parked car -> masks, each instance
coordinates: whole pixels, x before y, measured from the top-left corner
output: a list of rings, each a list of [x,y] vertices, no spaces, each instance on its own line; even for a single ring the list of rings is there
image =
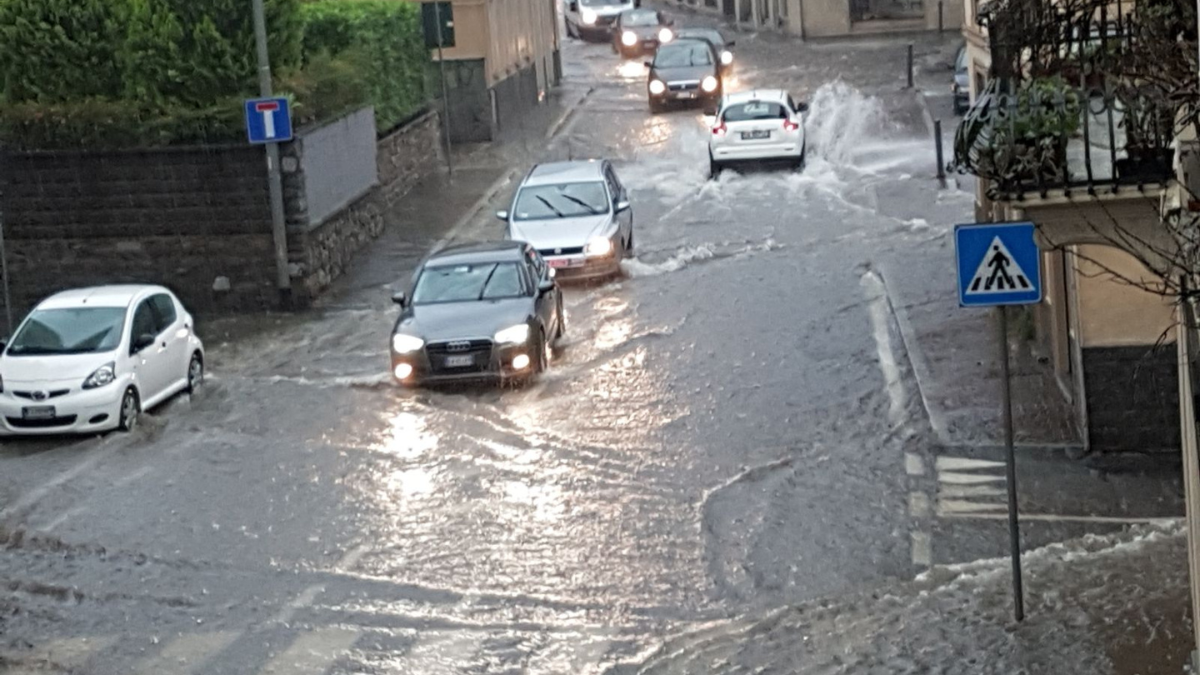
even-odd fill
[[[449,381],[490,379],[504,381],[529,378],[548,369],[552,360],[554,343],[564,335],[566,328],[561,293],[554,279],[555,274],[534,248],[525,242],[506,241],[454,246],[430,256],[416,273],[410,294],[397,293],[392,298],[403,310],[394,327],[390,345],[392,374],[396,382],[406,386]]]
[[[620,273],[620,261],[632,255],[634,244],[633,213],[627,192],[609,161],[588,160],[550,163],[535,166],[523,180],[514,197],[510,210],[497,212],[497,217],[506,222],[508,239],[530,242],[557,273],[560,280],[609,277]]]
[[[954,112],[961,115],[970,107],[970,73],[966,45],[964,44],[958,50],[955,61],[954,81],[952,85],[952,89],[954,100]]]
[[[700,39],[709,42],[718,53],[723,72],[728,73],[732,71],[734,56],[732,49],[736,43],[732,40],[727,41],[719,30],[708,28],[680,28],[676,33],[676,39]]]
[[[640,7],[640,0],[570,0],[565,4],[564,15],[565,25],[568,36],[596,42],[610,40],[612,27],[618,15],[625,11]]]
[[[806,151],[805,129],[803,116],[808,110],[807,104],[797,104],[788,93],[778,90],[757,90],[730,94],[723,99],[709,138],[710,173],[715,178],[725,166],[734,161],[787,161],[799,169],[803,164]]]
[[[631,58],[656,51],[660,45],[669,43],[676,37],[672,28],[674,22],[664,12],[648,9],[635,9],[621,12],[612,28],[612,37],[613,51],[625,58]]]
[[[671,103],[701,104],[705,109],[714,111],[723,91],[723,84],[719,54],[707,40],[688,39],[678,41],[659,50],[652,61],[646,62],[649,72],[647,83],[648,100],[651,113],[660,113]]]
[[[203,382],[205,361],[202,341],[195,335],[193,318],[170,291],[159,286],[125,285],[88,288],[61,292],[43,301],[24,319],[0,356],[0,435],[86,433],[119,429],[127,432],[135,427],[141,414],[183,391],[194,392]]]

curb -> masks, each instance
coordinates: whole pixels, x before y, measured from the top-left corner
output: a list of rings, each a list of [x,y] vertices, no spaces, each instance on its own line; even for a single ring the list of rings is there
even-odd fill
[[[594,86],[588,88],[585,93],[578,98],[575,102],[568,106],[560,116],[555,121],[548,130],[545,136],[545,140],[550,140],[556,137],[573,117],[579,108],[592,94],[595,90]]]
[[[935,126],[933,117],[924,90],[916,89],[915,92],[917,101],[923,116],[929,136],[933,137],[935,133]]]
[[[474,202],[462,216],[447,230],[446,234],[431,247],[430,254],[438,252],[458,236],[462,230],[466,228],[484,206],[489,202],[503,189],[508,185],[519,172],[519,169],[514,168],[502,175],[487,188],[482,196]]]

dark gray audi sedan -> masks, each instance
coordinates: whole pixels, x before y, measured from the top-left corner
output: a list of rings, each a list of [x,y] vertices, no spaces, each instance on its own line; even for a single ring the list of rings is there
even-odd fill
[[[392,299],[403,309],[391,337],[391,370],[394,380],[404,386],[463,380],[526,380],[547,369],[552,361],[554,343],[563,336],[566,328],[561,294],[553,272],[530,243],[507,241],[450,247],[430,256],[415,274],[410,294],[396,293]]]

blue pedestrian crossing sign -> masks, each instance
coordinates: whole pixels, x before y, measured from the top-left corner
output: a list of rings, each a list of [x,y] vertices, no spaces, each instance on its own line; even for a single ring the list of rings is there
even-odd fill
[[[1035,228],[1034,223],[959,224],[955,229],[955,241],[960,305],[964,307],[979,307],[1032,304],[1040,303],[1042,296],[1040,251],[1034,238]]]
[[[281,97],[277,98],[255,99],[245,100],[245,116],[249,142],[253,144],[259,144],[289,141],[293,135],[288,99]]]

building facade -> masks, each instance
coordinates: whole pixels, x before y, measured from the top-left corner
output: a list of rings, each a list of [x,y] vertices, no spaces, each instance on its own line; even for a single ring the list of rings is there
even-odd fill
[[[729,20],[750,28],[769,28],[781,30],[805,38],[831,37],[890,32],[937,30],[941,28],[956,30],[963,24],[962,4],[956,0],[669,0],[674,4],[722,15]]]
[[[1031,221],[1037,225],[1043,256],[1044,300],[1034,311],[1037,341],[1074,412],[1074,422],[1086,447],[1095,451],[1177,451],[1180,440],[1178,385],[1175,342],[1176,304],[1155,272],[1170,268],[1166,257],[1175,246],[1164,225],[1164,205],[1176,190],[1172,125],[1147,124],[1171,113],[1136,95],[1119,76],[1104,76],[1087,57],[1118,48],[1124,38],[1122,23],[1133,7],[1117,3],[1082,17],[1063,43],[1022,45],[1016,36],[1013,47],[998,53],[990,35],[998,24],[988,11],[981,16],[979,0],[964,0],[964,33],[971,76],[972,105],[958,130],[955,151],[958,167],[978,177],[975,215],[978,222]],[[1005,52],[1014,56],[1000,64]]]
[[[543,102],[548,91],[561,80],[560,41],[556,0],[451,0],[455,37],[455,46],[444,49],[448,102],[448,126],[452,143],[492,141],[502,130],[515,126],[523,113]],[[438,56],[434,49],[432,57],[436,68]],[[432,76],[440,78],[440,72],[436,71]]]

